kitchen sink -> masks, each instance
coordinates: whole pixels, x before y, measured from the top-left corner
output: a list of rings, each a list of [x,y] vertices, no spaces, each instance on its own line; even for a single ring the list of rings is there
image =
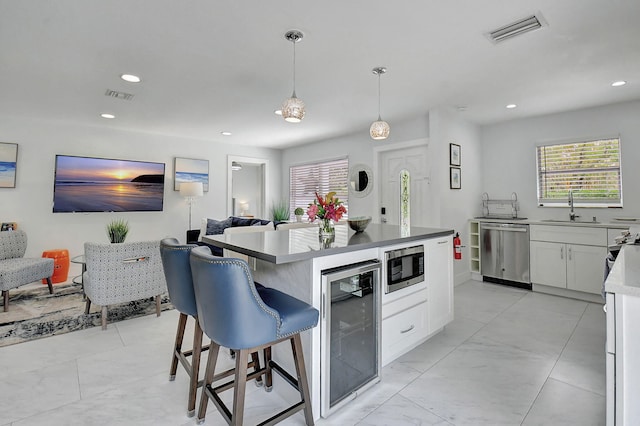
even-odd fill
[[[562,219],[544,219],[540,221],[543,222],[550,222],[561,223],[588,224],[598,224],[601,222],[597,221],[577,221],[579,220],[574,221]]]

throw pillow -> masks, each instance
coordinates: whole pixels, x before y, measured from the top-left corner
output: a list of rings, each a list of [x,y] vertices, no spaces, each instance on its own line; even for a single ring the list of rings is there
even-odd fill
[[[211,219],[207,219],[206,235],[212,235],[223,234],[225,228],[231,227],[232,223],[232,218],[230,217],[226,219],[221,221]]]

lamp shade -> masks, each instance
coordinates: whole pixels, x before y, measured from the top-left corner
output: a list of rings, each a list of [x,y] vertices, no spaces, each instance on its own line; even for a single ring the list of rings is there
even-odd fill
[[[203,197],[203,186],[202,182],[182,182],[180,186],[179,192],[181,196],[186,197]]]
[[[306,112],[305,109],[305,105],[303,101],[295,96],[295,94],[290,98],[286,99],[283,103],[282,108],[282,115],[285,121],[293,123],[299,123],[304,117]]]
[[[370,127],[370,135],[372,139],[377,140],[381,140],[385,139],[389,136],[390,132],[390,128],[389,124],[385,121],[380,119],[372,123]]]

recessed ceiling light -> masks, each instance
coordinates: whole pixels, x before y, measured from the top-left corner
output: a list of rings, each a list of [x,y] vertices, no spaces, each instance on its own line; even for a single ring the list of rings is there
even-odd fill
[[[622,86],[626,84],[626,81],[620,80],[621,81],[616,81],[611,84],[611,86],[616,87]]]
[[[138,83],[142,80],[138,76],[130,74],[123,74],[120,76],[122,80],[132,83]]]
[[[103,118],[107,119],[111,119],[115,118],[115,115],[108,113],[102,113],[100,116]]]
[[[507,110],[508,109],[512,109],[517,107],[517,105],[515,104],[510,104],[506,105]]]
[[[223,131],[222,130],[221,135],[225,136],[229,136],[232,135],[232,132],[227,131]]]
[[[275,114],[281,116],[282,114],[282,110],[280,109],[278,109],[274,111]]]

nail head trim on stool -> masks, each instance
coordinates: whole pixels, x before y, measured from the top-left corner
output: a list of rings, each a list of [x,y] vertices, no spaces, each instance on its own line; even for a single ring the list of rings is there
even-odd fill
[[[211,347],[205,375],[205,381],[197,421],[203,423],[209,399],[213,401],[219,412],[230,425],[242,425],[246,382],[265,374],[267,388],[271,387],[273,370],[300,392],[301,401],[267,419],[264,423],[274,424],[303,409],[307,426],[313,424],[309,387],[304,362],[300,333],[317,326],[319,313],[310,305],[277,290],[268,288],[258,291],[252,278],[247,262],[242,259],[213,257],[208,247],[198,247],[191,251],[190,260],[200,325],[204,332],[211,340]],[[220,345],[236,350],[236,367],[234,380],[215,387],[211,385]],[[289,374],[271,358],[271,346],[286,340],[291,343],[297,379]],[[247,375],[246,360],[249,352],[264,349],[265,367]],[[218,395],[222,392],[234,388],[233,408],[229,410]]]

